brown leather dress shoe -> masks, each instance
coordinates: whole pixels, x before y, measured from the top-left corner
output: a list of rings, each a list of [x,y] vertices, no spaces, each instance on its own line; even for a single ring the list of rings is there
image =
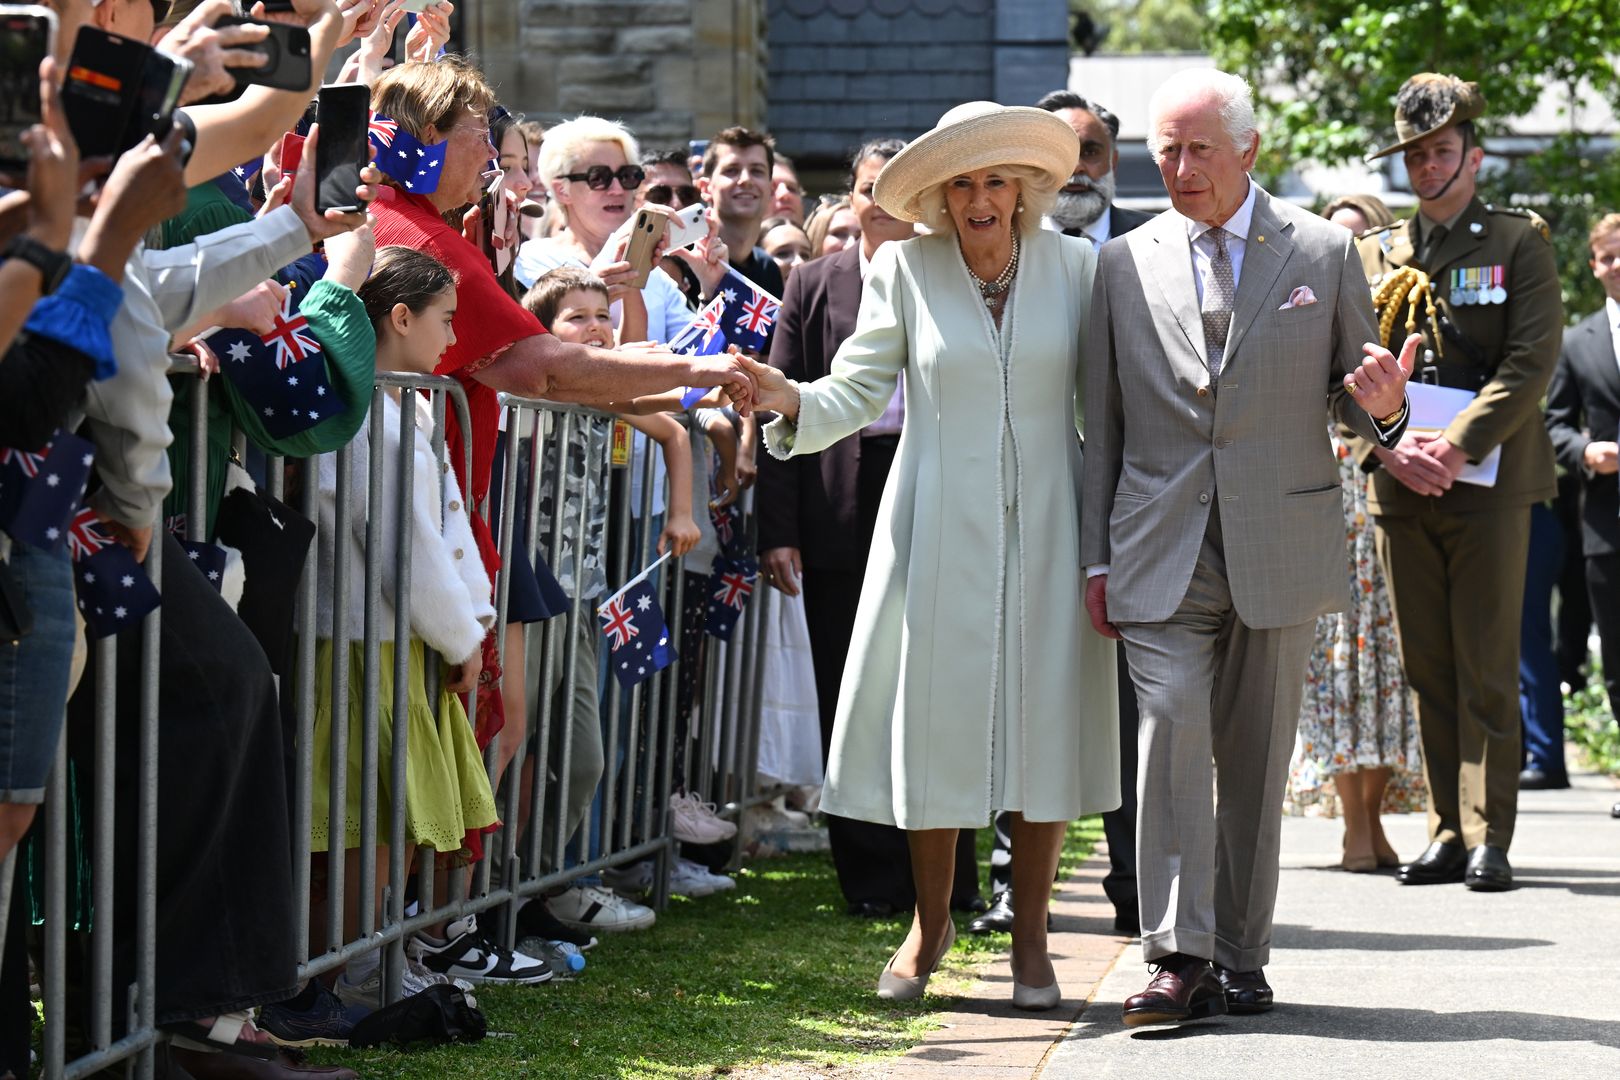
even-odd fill
[[[1239,972],[1215,964],[1214,971],[1223,989],[1228,1011],[1233,1014],[1256,1014],[1271,1010],[1274,1003],[1273,992],[1266,979],[1262,969]]]
[[[1228,1005],[1222,985],[1207,959],[1176,953],[1148,962],[1155,973],[1144,991],[1125,1000],[1123,1008],[1123,1023],[1129,1027],[1182,1022],[1228,1013]]]

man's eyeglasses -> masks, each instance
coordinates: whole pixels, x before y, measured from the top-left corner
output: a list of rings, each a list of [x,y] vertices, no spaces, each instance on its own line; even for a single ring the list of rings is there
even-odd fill
[[[629,191],[640,187],[646,176],[645,171],[638,165],[623,165],[616,170],[604,165],[594,165],[582,172],[565,174],[562,178],[571,182],[584,181],[589,189],[597,191],[604,191],[609,189],[614,179],[617,179],[622,189]]]
[[[645,194],[645,201],[661,205],[672,205],[678,200],[680,210],[699,202],[700,192],[696,186],[691,184],[673,185],[665,183],[657,183],[649,186]]]

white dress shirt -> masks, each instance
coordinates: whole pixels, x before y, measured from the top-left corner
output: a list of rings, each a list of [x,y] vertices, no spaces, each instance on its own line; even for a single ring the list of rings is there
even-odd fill
[[[1094,250],[1098,249],[1112,237],[1111,222],[1112,204],[1106,206],[1101,216],[1095,221],[1081,229],[1080,233],[1092,243]],[[1067,234],[1067,227],[1049,215],[1043,218],[1042,227],[1049,230]]]
[[[1620,366],[1620,303],[1609,297],[1606,301],[1606,308],[1616,362]]]

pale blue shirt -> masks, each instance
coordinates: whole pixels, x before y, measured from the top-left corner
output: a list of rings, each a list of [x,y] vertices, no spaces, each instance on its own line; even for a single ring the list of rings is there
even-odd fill
[[[1233,215],[1220,227],[1227,233],[1227,249],[1233,272],[1234,290],[1240,280],[1247,238],[1251,224],[1257,189],[1251,181],[1244,201]],[[1203,222],[1184,218],[1192,252],[1195,284],[1200,308],[1202,304],[1205,283],[1215,252],[1214,238],[1210,235],[1214,228]]]

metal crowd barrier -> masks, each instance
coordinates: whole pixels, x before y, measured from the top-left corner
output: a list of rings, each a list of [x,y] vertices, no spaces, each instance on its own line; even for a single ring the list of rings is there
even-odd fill
[[[574,629],[582,619],[598,634],[597,614],[576,586],[567,615],[523,627],[523,656],[501,656],[505,679],[524,679],[527,716],[506,718],[530,726],[495,793],[502,823],[484,842],[485,859],[451,871],[446,896],[435,898],[435,853],[418,847],[415,914],[406,914],[409,872],[402,845],[391,843],[381,922],[375,919],[381,623],[382,567],[372,559],[352,567],[345,544],[334,544],[333,596],[365,591],[362,671],[350,670],[345,605],[333,603],[328,847],[323,950],[311,947],[311,831],[316,701],[318,538],[299,584],[293,679],[281,691],[293,696],[297,751],[291,798],[295,903],[301,980],[327,974],[366,952],[383,951],[383,1000],[398,1000],[409,935],[446,919],[495,912],[491,930],[512,947],[518,904],[590,873],[653,859],[651,905],[668,903],[668,872],[679,845],[670,833],[670,796],[682,785],[733,819],[777,793],[758,784],[762,603],[750,601],[730,643],[705,636],[691,714],[680,716],[681,670],[698,659],[683,654],[686,560],[670,558],[661,569],[660,592],[677,660],[627,693],[609,676],[601,698],[604,768],[591,808],[572,837],[560,809],[568,805],[574,727],[565,709],[553,761],[553,695],[570,695],[582,657]],[[100,797],[90,829],[94,911],[107,914],[113,907],[112,844],[118,812],[138,815],[137,930],[140,940],[124,1036],[112,1041],[112,919],[94,918],[90,936],[88,1053],[66,1058],[68,782],[65,738],[49,780],[45,815],[44,1028],[42,1075],[49,1080],[74,1080],[123,1061],[137,1078],[153,1075],[155,1028],[158,662],[161,606],[143,621],[140,708],[135,718],[116,715],[116,649],[134,644],[120,636],[94,641],[96,744],[112,746],[119,722],[140,725],[141,791],[133,808]],[[504,562],[496,580],[497,638],[504,648],[512,553],[522,512],[529,556],[558,568],[565,552],[559,520],[542,536],[539,507],[545,495],[558,519],[567,499],[567,444],[581,425],[612,423],[608,413],[501,394],[507,434],[498,516],[491,523]],[[581,538],[593,511],[606,508],[611,549],[603,553],[610,593],[653,560],[653,484],[641,483],[638,528],[633,517],[626,466],[613,464],[610,438],[605,452],[591,459],[574,525]],[[415,410],[402,407],[399,460],[386,461],[383,424],[370,427],[370,484],[362,493],[353,482],[351,447],[335,451],[337,521],[346,523],[358,497],[365,499],[368,551],[381,544],[384,470],[394,470],[400,500],[412,499]],[[407,738],[410,589],[395,594],[391,836],[404,833]],[[429,395],[434,419],[433,450],[444,477],[446,412],[454,407],[462,432],[469,430],[466,396],[452,378],[383,373],[373,387],[372,416],[380,416],[385,391]],[[191,459],[186,538],[201,541],[206,520],[208,385],[199,380],[190,401]],[[346,815],[349,755],[361,754],[358,934],[348,941],[344,932]],[[320,523],[316,458],[289,466],[302,471],[300,513]],[[353,680],[360,679],[366,722],[359,748],[349,746],[348,697]],[[270,496],[282,499],[287,462],[269,456],[263,481]],[[98,792],[113,792],[113,754],[98,754],[93,782]],[[410,533],[397,537],[395,580],[408,581],[412,557]],[[161,544],[153,543],[144,566],[161,589]],[[578,543],[571,552],[572,582],[583,581],[586,550]],[[651,477],[656,449],[649,438],[641,453],[642,476]],[[430,653],[428,698],[437,699],[437,666]],[[496,776],[499,736],[487,747],[486,764]],[[176,357],[172,374],[196,374],[196,363]],[[476,692],[466,697],[469,723],[478,723]],[[532,756],[535,768],[524,792],[524,764]],[[547,447],[562,468],[544,471]],[[238,458],[246,457],[243,435],[235,433]],[[471,463],[470,440],[456,449]],[[689,568],[707,579],[707,565]]]

